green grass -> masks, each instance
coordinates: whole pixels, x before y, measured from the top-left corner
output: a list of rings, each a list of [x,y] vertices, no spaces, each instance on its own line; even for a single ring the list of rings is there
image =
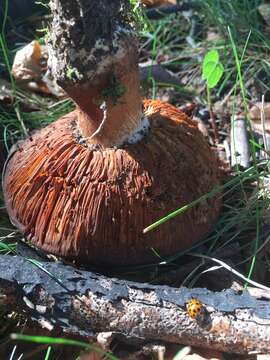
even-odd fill
[[[232,36],[235,38],[238,45],[243,45],[247,34],[251,31],[252,34],[251,41],[254,46],[259,47],[263,44],[270,44],[267,36],[263,31],[263,25],[257,10],[258,6],[264,1],[258,0],[236,0],[238,1],[231,0],[227,1],[217,0],[198,0],[197,3],[201,8],[207,22],[208,26],[214,26],[222,33],[224,38],[227,39],[227,31],[228,25],[232,30]]]
[[[206,23],[210,26],[214,26],[223,37],[217,42],[217,46],[223,45],[224,49],[224,56],[227,61],[226,70],[231,69],[230,73],[233,78],[235,74],[234,51],[231,46],[231,40],[233,37],[238,52],[241,53],[245,47],[247,37],[250,37],[247,52],[242,64],[242,71],[245,76],[245,85],[253,79],[254,83],[258,82],[264,91],[269,90],[269,86],[267,80],[270,74],[270,69],[268,60],[270,52],[270,39],[265,29],[261,18],[256,8],[263,2],[256,0],[244,0],[232,1],[210,0],[202,1],[198,1],[205,16]],[[230,77],[226,80],[230,80],[234,86],[234,79]],[[228,27],[230,30],[230,35],[228,32]]]
[[[85,350],[94,352],[103,356],[104,359],[117,360],[119,360],[109,352],[105,351],[98,347],[89,343],[72,339],[62,338],[58,338],[43,336],[32,336],[20,334],[11,334],[11,339],[16,340],[23,341],[40,344],[55,345],[72,346],[81,348]],[[47,353],[46,356],[47,358]]]
[[[142,40],[141,50],[143,59],[148,60],[150,52],[153,60],[165,65],[183,79],[187,87],[198,94],[202,101],[206,103],[206,98],[202,90],[202,82],[197,82],[202,68],[200,62],[207,50],[215,48],[220,52],[222,61],[226,69],[226,75],[217,90],[217,96],[223,96],[234,89],[235,83],[235,64],[233,51],[228,31],[228,26],[235,41],[239,53],[243,52],[248,34],[250,33],[249,45],[242,63],[242,72],[248,87],[255,86],[262,92],[269,91],[269,83],[270,69],[269,65],[270,45],[270,38],[256,9],[263,1],[249,0],[226,1],[218,0],[194,0],[194,5],[197,10],[195,23],[198,28],[194,35],[195,48],[188,47],[185,40],[191,27],[190,21],[186,19],[180,14],[169,16],[158,21],[152,22],[147,31],[143,31],[141,36]],[[213,30],[219,35],[215,41],[207,41],[207,34],[208,30]],[[157,88],[153,85],[152,95],[156,96]],[[179,91],[179,100],[174,103],[181,104],[181,95]]]

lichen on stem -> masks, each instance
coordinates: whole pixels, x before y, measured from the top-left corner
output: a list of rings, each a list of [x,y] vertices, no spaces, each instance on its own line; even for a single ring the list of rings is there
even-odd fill
[[[90,143],[99,144],[105,147],[119,146],[134,132],[139,128],[142,120],[142,109],[139,78],[137,42],[136,37],[129,23],[129,0],[116,0],[112,2],[108,0],[94,0],[90,2],[85,0],[51,0],[50,5],[53,16],[50,39],[48,43],[49,51],[49,68],[59,84],[76,103],[78,112],[77,121],[78,129],[83,137]],[[81,76],[70,76],[70,69]]]

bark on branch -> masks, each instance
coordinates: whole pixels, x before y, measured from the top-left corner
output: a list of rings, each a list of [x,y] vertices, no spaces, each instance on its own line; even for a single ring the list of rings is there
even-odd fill
[[[92,338],[101,332],[112,332],[114,336],[133,343],[160,341],[214,348],[223,351],[239,353],[268,353],[270,349],[270,301],[253,298],[246,292],[241,295],[229,290],[219,293],[214,293],[206,289],[171,288],[166,286],[156,286],[145,283],[138,283],[115,279],[111,279],[95,273],[79,270],[61,263],[40,262],[36,263],[22,257],[0,256],[0,303],[11,310],[17,308],[28,312],[32,318],[50,327],[60,327],[66,332]],[[206,310],[205,318],[201,323],[190,319],[186,311],[185,303],[192,297],[198,298],[203,303]]]

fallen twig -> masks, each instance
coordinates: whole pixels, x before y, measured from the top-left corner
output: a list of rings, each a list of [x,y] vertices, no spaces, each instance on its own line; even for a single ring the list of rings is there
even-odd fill
[[[259,300],[252,297],[246,292],[241,295],[229,290],[219,293],[214,293],[206,289],[171,288],[167,286],[158,286],[115,279],[111,279],[94,273],[76,269],[58,262],[47,262],[37,263],[21,257],[0,256],[0,282],[1,304],[10,310],[15,309],[28,312],[33,319],[37,320],[48,328],[60,327],[66,332],[92,338],[97,337],[98,333],[106,331],[112,332],[113,336],[134,344],[157,341],[208,347],[228,352],[241,353],[266,353],[270,351],[270,302],[266,300]],[[186,312],[186,302],[195,297],[203,303],[204,317],[200,321],[192,320]]]
[[[241,166],[244,168],[248,168],[250,165],[250,156],[249,143],[247,129],[246,125],[246,121],[242,114],[232,119],[231,132],[231,165],[234,166],[236,165]]]
[[[190,10],[192,8],[192,4],[189,2],[183,2],[182,4],[167,6],[163,6],[156,8],[146,10],[146,14],[148,18],[149,19],[153,20],[157,20],[169,15],[172,14],[176,13]]]
[[[166,84],[171,85],[183,86],[181,82],[176,75],[175,75],[171,72],[165,68],[158,64],[152,64],[152,62],[148,62],[146,63],[141,63],[140,66],[140,81],[146,81],[150,78],[154,79],[157,82]]]

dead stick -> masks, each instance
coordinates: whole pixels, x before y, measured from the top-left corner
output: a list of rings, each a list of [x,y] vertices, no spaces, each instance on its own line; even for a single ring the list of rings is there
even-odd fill
[[[240,295],[230,290],[219,293],[215,293],[205,289],[171,288],[167,286],[156,286],[145,283],[138,283],[109,278],[93,273],[76,269],[58,262],[43,262],[38,265],[22,257],[0,256],[0,282],[1,304],[10,309],[18,308],[22,311],[27,310],[32,318],[52,328],[58,326],[66,332],[91,338],[104,331],[111,332],[117,337],[133,343],[160,341],[191,345],[216,349],[227,352],[242,353],[268,353],[270,349],[270,302],[266,300],[259,300],[250,296],[247,292]],[[198,298],[204,305],[205,315],[201,321],[192,320],[187,314],[185,304],[192,297]]]
[[[148,18],[149,19],[154,20],[158,20],[166,16],[180,12],[188,11],[195,6],[190,3],[191,2],[184,2],[181,4],[165,6],[162,6],[157,8],[146,10],[146,15]]]
[[[250,154],[248,134],[246,124],[246,120],[242,114],[237,116],[233,116],[231,124],[231,163],[232,167],[237,165],[247,169],[250,165]]]

